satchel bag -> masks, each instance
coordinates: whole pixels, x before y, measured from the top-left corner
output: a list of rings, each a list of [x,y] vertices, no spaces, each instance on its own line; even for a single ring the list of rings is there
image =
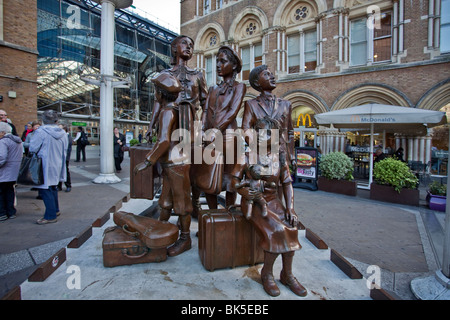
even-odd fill
[[[222,190],[222,184],[224,168],[224,164],[223,153],[214,149],[214,154],[212,155],[214,158],[214,162],[210,164],[205,162],[203,156],[201,165],[195,165],[191,166],[191,180],[196,187],[200,190],[207,194],[219,194]],[[204,148],[201,153],[204,154]]]
[[[17,179],[17,183],[25,185],[40,185],[44,184],[44,180],[42,160],[38,155],[39,150],[35,153],[29,153],[27,156],[23,157],[19,171],[18,177]]]

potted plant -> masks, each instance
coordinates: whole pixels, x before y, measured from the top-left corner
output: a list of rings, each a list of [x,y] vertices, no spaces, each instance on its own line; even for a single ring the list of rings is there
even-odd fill
[[[387,158],[375,164],[373,172],[374,181],[371,185],[370,192],[370,198],[376,200],[419,206],[419,200],[418,179],[416,176],[404,162],[391,158]]]
[[[432,183],[428,185],[427,195],[426,199],[429,207],[430,209],[445,212],[446,208],[446,201],[447,185],[437,181],[433,181]]]
[[[129,141],[130,147],[131,147],[140,143],[139,142],[137,139],[132,139]]]
[[[353,178],[354,165],[353,161],[343,152],[331,152],[321,157],[319,165],[321,175],[318,180],[318,184],[319,190],[355,196],[357,191],[357,185]]]

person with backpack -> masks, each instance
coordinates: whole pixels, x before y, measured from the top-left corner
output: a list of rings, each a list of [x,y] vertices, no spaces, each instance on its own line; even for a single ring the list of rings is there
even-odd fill
[[[77,134],[74,140],[77,144],[76,153],[76,158],[75,162],[80,162],[81,155],[82,153],[83,162],[85,162],[86,161],[86,157],[85,148],[89,143],[87,139],[86,133],[84,132],[82,127],[80,126],[79,125]]]

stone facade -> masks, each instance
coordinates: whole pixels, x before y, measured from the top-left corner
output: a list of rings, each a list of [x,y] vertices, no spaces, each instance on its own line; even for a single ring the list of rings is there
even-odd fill
[[[413,1],[317,0],[276,0],[272,1],[240,0],[209,1],[201,0],[183,0],[181,4],[181,33],[190,36],[196,41],[195,54],[190,65],[208,72],[208,64],[214,66],[214,57],[220,44],[232,45],[242,55],[242,50],[250,46],[250,51],[262,44],[263,60],[276,75],[278,82],[277,94],[290,100],[295,108],[307,107],[306,112],[314,114],[371,102],[439,110],[450,103],[450,54],[440,52],[438,37],[439,33],[439,0],[422,1],[418,2]],[[388,12],[391,27],[387,38],[390,43],[389,56],[386,60],[378,62],[368,56],[367,62],[361,65],[352,65],[352,22],[373,16],[376,24],[377,11],[381,15]],[[289,54],[288,41],[291,36],[305,41],[299,51],[306,47],[305,35],[309,32],[315,33],[314,47],[315,51],[315,68],[309,72],[289,73]],[[246,99],[258,94],[249,86]],[[367,40],[368,46],[376,46],[376,40]],[[240,81],[245,81],[245,76],[241,75]],[[250,60],[251,68],[255,65]]]

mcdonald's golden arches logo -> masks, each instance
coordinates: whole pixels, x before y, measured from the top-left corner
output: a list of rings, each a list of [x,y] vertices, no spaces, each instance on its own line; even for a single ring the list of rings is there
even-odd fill
[[[358,115],[352,115],[350,118],[350,122],[359,122],[357,123],[361,122],[361,117]]]
[[[308,120],[308,126],[311,127],[312,125],[311,118],[310,114],[300,114],[297,121],[297,127],[301,126],[300,125],[301,120],[304,127],[306,124],[306,120]]]

